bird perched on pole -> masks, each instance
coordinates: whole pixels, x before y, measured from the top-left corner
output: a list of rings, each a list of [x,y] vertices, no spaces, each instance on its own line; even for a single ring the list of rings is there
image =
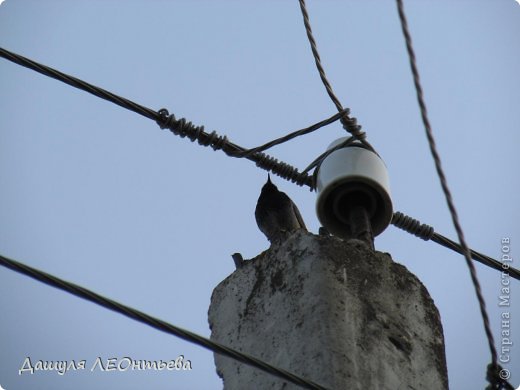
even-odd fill
[[[266,184],[262,188],[255,211],[255,217],[259,228],[266,236],[271,243],[275,242],[279,242],[293,232],[299,229],[307,230],[305,224],[297,207],[291,199],[283,192],[279,191],[277,187],[271,182],[269,174],[268,179]]]

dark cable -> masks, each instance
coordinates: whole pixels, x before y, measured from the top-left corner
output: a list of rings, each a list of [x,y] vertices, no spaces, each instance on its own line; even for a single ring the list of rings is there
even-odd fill
[[[174,134],[183,138],[187,137],[193,142],[197,140],[200,145],[206,146],[210,146],[215,150],[221,150],[229,156],[234,157],[241,157],[247,150],[229,141],[226,136],[220,136],[214,131],[209,134],[204,131],[204,126],[196,126],[182,118],[177,120],[174,114],[170,115],[166,109],[162,109],[158,111],[159,117],[157,122],[161,128],[168,129]],[[312,179],[309,175],[300,173],[295,167],[280,161],[262,152],[255,152],[251,154],[246,153],[243,157],[247,159],[255,162],[258,167],[274,173],[283,178],[299,185],[307,185],[312,187]]]
[[[220,354],[254,367],[307,389],[314,389],[325,390],[327,388],[282,369],[275,367],[256,358],[235,350],[196,334],[173,325],[115,301],[97,294],[92,291],[16,261],[0,255],[0,265],[30,277],[50,286],[54,287],[91,302],[99,305],[154,328],[205,348],[209,350]]]
[[[238,157],[248,150],[228,141],[225,136],[219,136],[215,131],[210,134],[206,133],[203,126],[196,126],[182,118],[177,120],[174,115],[170,115],[167,110],[162,109],[157,112],[81,80],[19,55],[0,48],[0,56],[19,65],[26,67],[44,75],[52,78],[111,102],[129,110],[156,121],[161,127],[170,129],[173,133],[182,137],[187,137],[193,141],[198,140],[199,145],[210,146],[215,150],[221,149],[227,154],[234,157]],[[262,152],[256,152],[243,157],[256,163],[257,166],[301,186],[306,185],[312,186],[312,177],[299,173],[297,169]]]
[[[300,7],[302,14],[305,28],[317,69],[322,82],[330,98],[338,110],[339,111],[344,110],[341,103],[335,94],[323,68],[315,39],[312,30],[308,13],[306,7],[305,0],[299,0]]]
[[[306,174],[316,166],[329,154],[337,148],[325,152],[317,158],[301,173],[297,169],[262,152],[266,146],[270,147],[280,143],[276,140],[253,149],[246,149],[231,142],[224,136],[219,136],[215,131],[209,134],[204,131],[204,126],[196,126],[182,118],[177,120],[173,114],[170,115],[166,109],[162,109],[157,112],[100,88],[19,55],[0,48],[0,56],[20,65],[57,80],[87,92],[156,121],[163,128],[168,128],[173,133],[182,137],[188,137],[192,142],[197,140],[200,145],[210,146],[215,149],[222,149],[228,156],[246,158],[256,163],[258,167],[272,172],[287,180],[291,181],[299,185],[306,185],[314,190],[314,181],[312,176]],[[290,134],[279,139],[288,140],[294,138],[296,133],[305,134],[329,123],[349,109],[345,109],[328,119],[306,128]],[[349,137],[340,147],[351,143],[354,139]],[[252,154],[247,152],[256,149]],[[455,248],[449,248],[457,251]]]
[[[96,96],[102,99],[107,100],[124,108],[156,121],[158,118],[158,114],[154,111],[103,89],[44,65],[38,63],[30,59],[4,49],[0,47],[0,56],[10,61],[33,70],[46,76],[50,77],[74,87],[80,89]]]
[[[494,366],[490,363],[487,368],[486,378],[490,384],[485,390],[515,390],[515,388],[506,380],[502,378],[500,374],[502,370],[502,368],[500,365]]]
[[[512,277],[520,281],[520,271],[510,266],[502,266],[504,264],[490,257],[470,249],[471,257],[475,260],[492,268],[498,271],[508,273]],[[463,250],[460,245],[456,242],[448,238],[437,233],[434,233],[432,240],[433,241],[460,254],[463,254]]]
[[[441,160],[437,150],[431,126],[429,121],[421,84],[411,37],[409,31],[402,0],[396,0],[400,22],[405,40],[418,101],[422,118],[432,157],[433,157],[436,169],[446,200],[457,235],[467,264],[478,301],[486,335],[491,355],[491,363],[493,367],[497,367],[497,353],[485,303],[474,265],[471,260],[471,255],[469,247],[466,243],[464,235],[446,178],[441,164]]]
[[[228,141],[226,137],[218,136],[214,130],[211,134],[203,132],[203,126],[196,126],[182,118],[178,120],[165,109],[155,111],[76,78],[35,62],[19,55],[0,48],[0,56],[20,65],[89,93],[156,121],[161,127],[170,129],[173,133],[182,137],[188,137],[193,141],[198,140],[199,144],[206,146],[210,146],[215,150],[221,149],[227,154],[234,157],[244,157],[255,162],[258,167],[272,172],[299,185],[306,185],[313,189],[313,178],[305,173],[299,173],[297,169],[257,150],[264,150],[281,142],[273,141],[258,148],[252,154],[248,154],[247,150]],[[422,115],[431,149],[441,181],[461,244],[458,250],[456,245],[450,245],[451,240],[441,236],[435,241],[453,250],[464,253],[478,297],[486,332],[492,353],[492,360],[496,361],[496,353],[492,336],[489,327],[489,321],[474,268],[471,262],[470,252],[465,242],[451,198],[441,166],[427,117],[413,51],[405,17],[403,12],[401,0],[397,0],[399,13],[406,42]],[[348,111],[340,106],[338,110],[343,115],[341,119],[344,126],[355,137],[371,150],[376,152],[365,139],[365,134],[360,131],[361,127],[356,124],[355,118],[348,118]],[[304,21],[315,59],[323,81],[327,81],[311,30],[308,15],[305,8],[304,0],[300,0]],[[310,170],[324,158],[323,155],[316,159],[306,171]],[[288,140],[298,136],[293,133],[285,137]],[[307,133],[309,128],[296,132]],[[33,274],[17,270],[35,278]],[[60,289],[65,288],[52,284]],[[495,363],[490,367],[498,367]],[[150,325],[159,328],[160,325]],[[132,318],[130,314],[124,314]],[[497,377],[492,375],[488,377]]]
[[[335,151],[345,147],[352,144],[357,140],[352,136],[353,137],[348,137],[347,139],[333,147],[327,150],[320,155],[303,170],[302,173],[307,173],[314,168],[320,166],[323,161],[327,157]],[[317,174],[318,170],[317,168],[314,172],[314,174]],[[314,188],[316,184],[317,183],[314,183]]]
[[[299,0],[300,7],[302,14],[307,36],[319,75],[327,93],[339,112],[344,110],[341,103],[335,94],[323,68],[315,39],[311,28],[310,21],[305,2],[305,0]],[[361,131],[361,126],[357,123],[357,119],[349,116],[349,110],[341,118],[341,122],[345,130],[349,132],[358,140],[363,143],[366,147],[375,152],[374,148],[367,142],[365,132]]]
[[[431,240],[445,247],[461,254],[463,254],[463,250],[459,244],[444,236],[434,231],[434,228],[426,224],[421,224],[421,222],[400,212],[395,212],[393,216],[391,223],[397,227],[426,241]],[[520,281],[520,271],[510,266],[504,267],[502,263],[490,257],[470,249],[471,257],[475,260],[483,264],[496,270],[503,272],[508,272],[510,276]]]
[[[266,143],[260,146],[248,149],[240,153],[237,153],[236,157],[246,157],[251,155],[255,153],[264,151],[272,147],[286,142],[302,135],[308,134],[317,130],[322,127],[332,123],[341,118],[344,114],[349,112],[349,108],[346,108],[329,118],[303,129],[295,131],[287,135]]]
[[[91,84],[41,64],[19,55],[0,48],[0,56],[20,65],[28,68],[109,101],[134,112],[156,121],[163,129],[168,128],[176,135],[189,138],[192,142],[197,140],[200,145],[210,146],[215,150],[222,150],[231,157],[246,158],[257,163],[257,165],[299,185],[311,184],[310,179],[306,174],[300,174],[298,170],[261,152],[302,135],[308,134],[341,118],[344,114],[348,114],[349,109],[342,109],[336,114],[331,117],[303,129],[295,131],[285,136],[254,148],[245,149],[228,141],[227,137],[218,135],[215,131],[209,134],[204,132],[204,127],[195,125],[183,118],[177,120],[174,115],[170,115],[166,109],[162,109],[157,112]]]

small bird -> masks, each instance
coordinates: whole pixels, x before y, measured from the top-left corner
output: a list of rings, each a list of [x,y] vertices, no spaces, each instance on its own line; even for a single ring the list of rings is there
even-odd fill
[[[266,236],[271,243],[280,241],[289,234],[299,229],[307,230],[305,224],[297,207],[291,199],[283,192],[279,191],[277,187],[272,183],[269,174],[267,182],[262,188],[261,193],[258,199],[255,211],[255,217],[259,228]]]

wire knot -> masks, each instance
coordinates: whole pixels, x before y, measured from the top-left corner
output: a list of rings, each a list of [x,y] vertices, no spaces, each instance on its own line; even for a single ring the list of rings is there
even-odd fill
[[[491,362],[487,367],[487,373],[486,378],[490,384],[490,385],[486,387],[486,390],[514,390],[514,388],[507,380],[509,377],[509,371],[505,370],[499,365],[495,365]]]
[[[193,141],[197,140],[200,136],[200,135],[204,130],[204,126],[196,126],[192,124],[192,122],[188,121],[184,118],[176,119],[175,114],[169,114],[167,109],[163,108],[158,111],[159,118],[157,120],[158,125],[163,129],[169,129],[173,133],[183,138],[188,137]]]
[[[361,125],[357,124],[357,118],[353,117],[349,117],[350,110],[349,109],[345,109],[345,115],[340,119],[344,129],[350,133],[357,139],[361,141],[365,140],[366,138],[366,133],[363,131],[361,131],[362,127]]]
[[[435,232],[433,227],[426,224],[421,224],[421,222],[404,214],[400,212],[393,213],[392,224],[399,228],[408,232],[426,241],[431,239]]]
[[[210,146],[215,150],[223,149],[228,143],[227,137],[218,135],[216,130],[209,134],[204,132],[204,126],[195,126],[192,122],[188,121],[184,118],[176,119],[175,114],[170,115],[167,109],[163,108],[158,111],[158,116],[157,123],[161,129],[169,129],[172,133],[181,137],[182,138],[188,137],[193,142],[198,141],[199,144],[203,146]]]
[[[158,111],[158,117],[156,121],[156,122],[162,130],[169,128],[170,115],[167,109],[163,108]],[[173,114],[173,120],[175,120],[175,116]]]

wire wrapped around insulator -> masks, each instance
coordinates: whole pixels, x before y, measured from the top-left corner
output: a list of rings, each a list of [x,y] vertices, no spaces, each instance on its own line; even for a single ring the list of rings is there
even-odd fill
[[[310,186],[312,191],[312,178],[305,173],[301,173],[294,167],[262,152],[258,152],[248,157],[246,157],[255,160],[257,166],[263,169],[276,173],[277,175],[301,186],[306,185]]]
[[[433,227],[426,224],[421,224],[421,222],[400,212],[395,212],[393,216],[391,223],[397,227],[410,233],[426,241],[431,239],[435,232]]]
[[[203,146],[210,146],[215,150],[220,150],[227,142],[227,136],[219,136],[215,130],[209,134],[204,132],[204,126],[196,126],[190,121],[188,121],[184,118],[176,119],[175,114],[170,115],[167,109],[162,109],[158,111],[160,118],[157,122],[161,129],[169,129],[174,134],[183,138],[187,137],[193,142],[198,141],[199,144]]]
[[[361,132],[362,126],[357,123],[357,118],[348,116],[350,111],[349,109],[342,117],[341,120],[340,120],[345,130],[346,130],[350,133],[357,139],[361,141],[365,140],[366,138],[366,134],[363,130]]]
[[[221,150],[228,155],[232,157],[245,158],[255,162],[257,166],[265,170],[270,171],[285,179],[302,186],[307,185],[312,187],[312,178],[306,173],[301,173],[294,167],[262,152],[257,152],[250,154],[244,154],[245,149],[228,141],[227,136],[219,136],[215,130],[209,134],[204,131],[204,126],[197,126],[183,118],[177,120],[174,114],[169,114],[168,110],[164,108],[158,111],[159,118],[156,123],[163,129],[168,129],[174,134],[183,138],[188,137],[192,142],[197,141],[200,145],[212,147],[215,150]]]
[[[158,111],[160,118],[157,122],[161,129],[169,129],[174,134],[183,138],[187,137],[193,142],[198,141],[199,144],[203,146],[209,146],[216,150],[223,150],[228,154],[233,155],[232,151],[228,150],[224,150],[224,148],[228,143],[227,137],[218,135],[216,131],[214,131],[208,134],[204,130],[204,126],[196,126],[190,121],[188,121],[184,118],[176,119],[175,114],[170,115],[167,109],[162,109]]]

